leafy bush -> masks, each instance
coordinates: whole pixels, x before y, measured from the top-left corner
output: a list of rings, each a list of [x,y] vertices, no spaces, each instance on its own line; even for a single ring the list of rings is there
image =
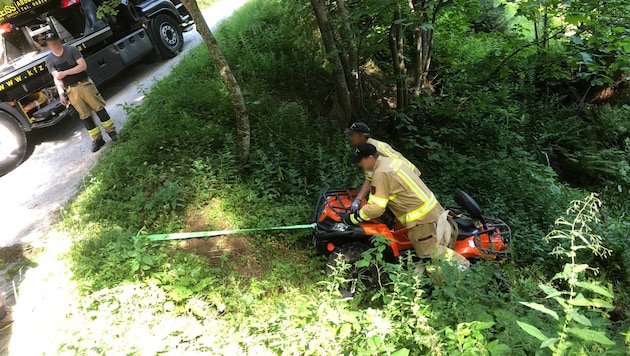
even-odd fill
[[[262,89],[273,91],[293,91],[305,94],[318,89],[314,85],[319,76],[323,74],[322,64],[318,61],[323,55],[319,39],[313,35],[317,30],[317,26],[310,14],[310,3],[303,1],[294,1],[270,0],[268,1],[256,1],[238,10],[232,18],[217,30],[217,35],[221,48],[229,62],[233,64],[233,69],[240,81],[257,90]]]
[[[482,0],[478,2],[478,12],[476,17],[470,20],[473,27],[476,31],[483,32],[503,32],[508,29],[510,20],[508,18],[506,11],[507,4],[494,0]]]

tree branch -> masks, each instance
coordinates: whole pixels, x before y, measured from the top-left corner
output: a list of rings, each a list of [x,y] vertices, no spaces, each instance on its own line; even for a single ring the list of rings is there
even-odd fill
[[[516,50],[508,56],[502,60],[488,77],[486,81],[490,80],[493,76],[497,74],[501,68],[505,65],[505,63],[515,56],[523,50],[528,48],[550,40],[566,32],[565,27],[560,30],[552,35],[547,37],[530,43]]]
[[[477,86],[485,86],[500,70],[508,61],[517,55],[517,54],[526,49],[539,44],[544,41],[548,41],[567,31],[563,28],[551,36],[546,38],[540,39],[527,44],[519,48],[503,59],[487,77],[481,81],[478,82]],[[466,102],[472,97],[472,94],[467,97],[458,105],[458,109],[461,109]]]

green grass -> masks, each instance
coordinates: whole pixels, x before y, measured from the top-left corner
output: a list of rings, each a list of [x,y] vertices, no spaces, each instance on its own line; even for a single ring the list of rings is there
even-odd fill
[[[482,145],[467,148],[472,152],[457,151],[448,145],[449,135],[468,133],[455,125],[431,132],[433,139],[421,136],[422,148],[410,155],[422,163],[423,175],[441,199],[457,187],[474,188],[492,213],[517,218],[516,249],[520,263],[481,263],[465,275],[448,266],[429,283],[410,272],[408,266],[377,263],[389,273],[392,284],[349,301],[341,299],[336,289],[341,277],[328,277],[323,274],[324,260],[310,248],[310,232],[263,233],[204,241],[150,243],[141,237],[147,233],[259,227],[307,223],[321,188],[329,186],[349,186],[361,182],[361,173],[346,162],[350,151],[336,124],[314,112],[308,97],[319,93],[320,51],[306,1],[260,0],[247,4],[217,30],[217,37],[241,82],[252,120],[252,153],[248,165],[237,165],[233,110],[203,45],[190,51],[171,74],[150,89],[141,105],[129,109],[129,119],[118,142],[102,157],[80,195],[64,212],[59,241],[73,240],[61,259],[45,258],[24,286],[26,293],[51,293],[51,301],[38,309],[35,320],[48,320],[52,327],[38,346],[47,352],[63,354],[180,354],[189,353],[261,355],[408,354],[454,355],[458,354],[529,355],[537,351],[541,342],[519,328],[517,321],[534,325],[548,335],[554,335],[556,322],[520,303],[527,300],[549,305],[538,284],[564,286],[549,280],[561,262],[550,262],[543,236],[571,199],[584,193],[561,184],[551,170],[534,162],[530,155],[511,144],[512,135],[498,142],[496,157],[481,163],[476,155],[488,149]],[[623,352],[627,322],[612,323],[601,310],[593,308],[586,313],[596,329],[604,332],[618,343],[606,350],[597,344],[575,340],[585,353]],[[469,118],[471,129],[496,138],[506,132],[482,112]],[[507,276],[509,291],[492,276],[498,268]],[[16,338],[32,335],[23,323],[16,330]],[[482,36],[479,43],[492,44],[495,40]],[[470,167],[464,177],[460,167]],[[446,48],[453,51],[459,41]]]
[[[204,10],[209,8],[213,5],[219,1],[217,0],[198,0],[198,5],[201,10]]]

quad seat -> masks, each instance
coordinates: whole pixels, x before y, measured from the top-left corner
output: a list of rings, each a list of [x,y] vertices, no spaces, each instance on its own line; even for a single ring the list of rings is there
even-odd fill
[[[475,221],[467,218],[461,217],[455,217],[453,221],[457,222],[458,228],[458,235],[457,240],[464,240],[478,231],[478,226]]]

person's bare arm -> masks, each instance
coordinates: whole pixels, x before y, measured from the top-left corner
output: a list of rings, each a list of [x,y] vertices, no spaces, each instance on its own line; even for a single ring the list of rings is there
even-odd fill
[[[59,94],[59,97],[61,101],[62,105],[66,106],[67,104],[67,100],[65,96],[65,88],[63,82],[59,79],[57,79],[58,71],[54,71],[50,73],[53,77],[54,82]]]
[[[87,64],[84,58],[80,58],[76,60],[77,65],[74,67],[64,71],[59,72],[58,71],[56,76],[55,77],[56,79],[61,80],[67,76],[81,73],[87,70]]]
[[[371,185],[371,181],[366,179],[362,185],[360,190],[356,198],[362,200],[366,197],[370,189]]]
[[[358,211],[360,208],[361,203],[363,200],[367,195],[370,189],[371,185],[371,181],[367,178],[362,185],[361,188],[353,202],[351,206],[351,211]]]

